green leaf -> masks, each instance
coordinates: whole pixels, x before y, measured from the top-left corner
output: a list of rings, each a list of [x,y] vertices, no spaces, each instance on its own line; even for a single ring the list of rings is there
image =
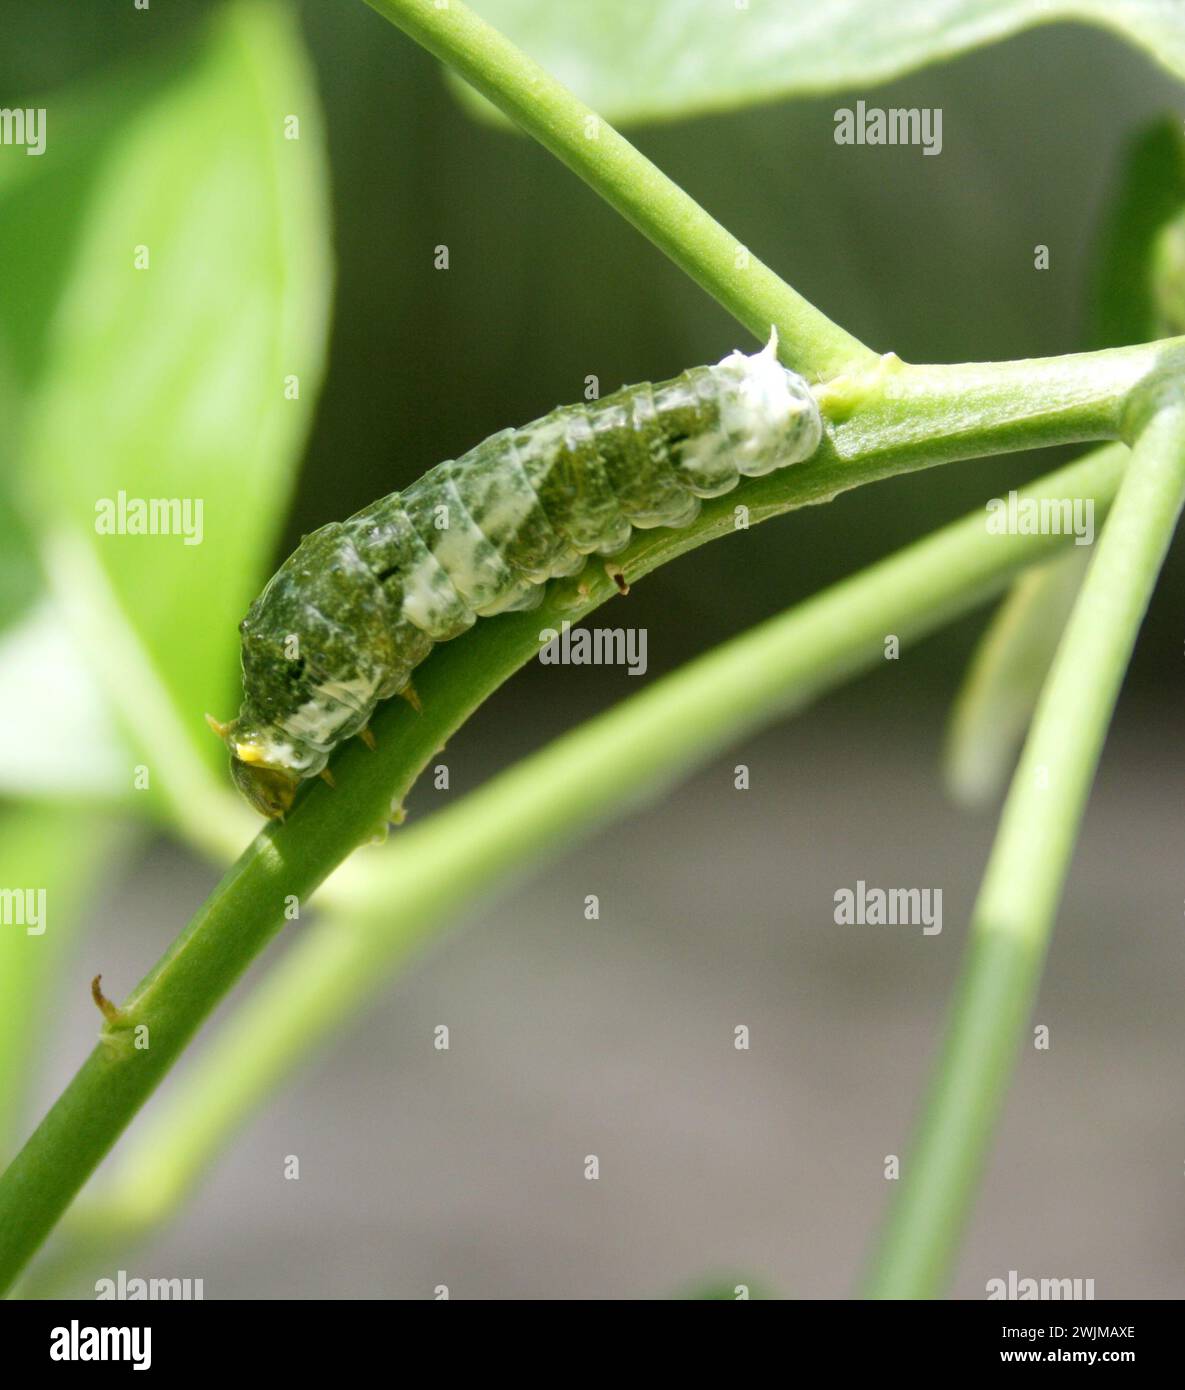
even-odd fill
[[[1090,552],[1088,548],[1072,548],[1065,554],[1020,576],[997,609],[973,659],[953,708],[948,734],[945,770],[948,789],[954,800],[971,807],[983,806],[998,796],[1009,777],[1085,573]]]
[[[131,793],[131,758],[126,752],[112,712],[92,671],[80,653],[62,613],[52,601],[43,597],[21,621],[0,635],[0,794],[11,796],[58,796],[116,799]]]
[[[18,620],[25,612],[38,592],[40,580],[37,571],[36,553],[10,492],[11,470],[11,452],[4,439],[0,439],[0,632]],[[15,388],[0,356],[0,419],[11,420],[17,407]]]
[[[173,55],[112,70],[77,86],[29,98],[28,107],[46,111],[43,153],[31,156],[20,145],[0,145],[0,264],[5,270],[5,292],[0,298],[0,357],[5,358],[15,380],[28,386],[44,367],[47,336],[86,225],[86,212],[102,176],[104,161],[130,121],[176,75],[177,59]]]
[[[245,0],[220,10],[204,48],[167,89],[134,113],[104,152],[60,303],[46,339],[44,372],[32,396],[22,463],[29,516],[48,564],[71,557],[57,573],[81,643],[91,627],[144,656],[193,751],[220,768],[223,752],[202,721],[206,709],[226,715],[237,703],[238,622],[265,574],[285,510],[321,376],[331,275],[321,116],[303,51],[288,10],[268,0]],[[162,499],[171,534],[133,534],[137,502]],[[108,690],[135,734],[139,694],[130,671]],[[185,761],[183,750],[152,746],[147,761],[154,779]],[[35,256],[40,227],[26,226],[27,255]],[[92,595],[102,611],[92,625],[86,611]],[[125,533],[99,533],[109,516]],[[297,400],[285,388],[294,377],[299,383]]]
[[[1152,249],[1154,309],[1158,335],[1173,335],[1185,331],[1185,210],[1181,210],[1160,232]]]
[[[1181,220],[1185,213],[1185,141],[1177,121],[1165,118],[1140,133],[1127,152],[1099,243],[1095,270],[1093,346],[1108,347],[1185,333],[1185,231]]]
[[[43,368],[49,328],[62,295],[104,154],[133,111],[164,83],[175,64],[164,60],[125,67],[64,91],[31,98],[26,105],[47,112],[41,154],[31,154],[20,144],[0,145],[0,265],[5,271],[4,293],[0,295],[0,417],[4,422],[0,449],[0,630],[19,619],[41,589],[34,538],[30,535],[12,488],[28,391]]]
[[[553,0],[474,0],[473,8],[608,119],[622,122],[680,117],[786,97],[823,93],[882,82],[1055,19],[1078,20],[1108,28],[1140,47],[1179,77],[1185,77],[1185,31],[1179,7],[1160,0],[945,0],[799,0],[648,0],[596,0],[595,4],[558,4]]]

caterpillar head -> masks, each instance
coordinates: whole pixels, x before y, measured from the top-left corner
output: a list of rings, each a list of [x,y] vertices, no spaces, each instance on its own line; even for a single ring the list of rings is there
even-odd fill
[[[235,785],[254,809],[267,818],[282,820],[292,805],[300,780],[287,769],[267,765],[264,743],[241,728],[238,720],[225,724],[207,715],[207,723],[223,740],[230,752],[230,773]]]

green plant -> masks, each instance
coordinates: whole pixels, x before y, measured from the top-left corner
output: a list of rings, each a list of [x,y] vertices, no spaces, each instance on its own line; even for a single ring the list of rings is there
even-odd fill
[[[55,306],[47,369],[12,389],[21,397],[22,507],[55,523],[29,527],[53,606],[26,614],[25,629],[50,646],[61,621],[87,640],[81,690],[100,685],[95,718],[119,718],[89,740],[124,741],[151,772],[155,815],[216,857],[231,858],[249,825],[182,709],[227,707],[235,623],[258,580],[277,527],[319,369],[327,286],[323,194],[311,96],[298,154],[265,137],[304,70],[294,37],[269,3],[228,6],[200,73],[152,95],[104,154],[109,181],[70,259],[70,280],[45,290]],[[162,960],[107,1018],[98,1045],[0,1180],[0,1285],[9,1288],[210,1012],[287,920],[288,905],[318,893],[326,914],[264,982],[132,1146],[108,1188],[72,1212],[70,1261],[142,1232],[171,1211],[236,1119],[466,900],[737,737],[874,661],[888,628],[910,639],[966,611],[1068,546],[1069,534],[989,535],[978,513],[733,641],[542,751],[378,853],[354,858],[448,737],[536,650],[539,627],[581,618],[617,593],[600,571],[554,584],[541,611],[492,621],[434,653],[416,675],[425,713],[387,705],[375,720],[378,753],[348,747],[333,764],[340,790],[313,787],[289,822],[261,830]],[[479,96],[546,146],[759,338],[777,328],[782,359],[814,383],[828,436],[812,463],[743,484],[753,523],[876,480],[973,457],[1037,446],[1113,441],[1027,490],[1026,499],[1089,499],[1110,515],[1059,641],[1057,606],[1010,599],[1044,682],[983,887],[958,1003],[915,1153],[867,1288],[878,1296],[931,1296],[942,1290],[1040,971],[1076,831],[1126,664],[1185,494],[1185,409],[1179,393],[1185,338],[1111,346],[1185,325],[1166,291],[1145,294],[1158,322],[1127,324],[1113,307],[1098,352],[1029,361],[918,366],[872,351],[809,304],[562,84],[457,0],[370,0],[371,6],[448,64]],[[608,111],[675,114],[892,72],[944,57],[983,35],[973,22],[987,14],[994,37],[1043,16],[1039,4],[967,2],[927,47],[870,4],[883,28],[876,64],[843,67],[860,27],[822,36],[835,61],[828,72],[779,30],[760,73],[724,64],[699,86],[652,80],[639,108],[640,55],[593,65]],[[167,577],[129,546],[98,558],[78,504],[109,482],[161,493],[156,439],[199,407],[212,428],[171,460],[178,494],[199,474],[221,518],[225,589],[196,593],[182,554]],[[104,314],[87,293],[103,259],[134,243],[133,213],[172,249],[165,279]],[[618,561],[630,581],[732,530],[736,494],[707,505],[692,527],[637,537]],[[274,184],[244,210],[232,165],[201,153],[212,111],[230,100],[242,107],[239,127]],[[256,249],[216,307],[186,265],[218,216],[238,218],[230,233]],[[1073,11],[1120,27],[1185,72],[1181,27],[1136,5],[1083,3]],[[1174,202],[1115,264],[1141,284],[1165,286]],[[977,687],[1017,692],[1011,737],[1026,724],[1038,681],[1019,682],[1004,642],[980,658]],[[563,52],[547,6],[503,0],[482,7]],[[251,379],[300,378],[300,391],[259,420]],[[179,361],[161,307],[180,300],[194,330]],[[109,400],[150,379],[152,410],[111,409]],[[621,44],[633,6],[597,7]],[[984,724],[969,718],[955,735],[955,768]],[[45,331],[34,316],[8,328],[21,348]],[[238,322],[241,360],[226,368],[226,316]],[[82,827],[89,850],[68,865],[77,884],[100,847]],[[195,403],[194,383],[214,380],[214,398]],[[172,589],[190,590],[191,611],[179,616]],[[997,773],[1011,753],[1007,736],[990,758]],[[177,131],[189,137],[191,158],[176,160]],[[96,441],[94,419],[113,422]]]

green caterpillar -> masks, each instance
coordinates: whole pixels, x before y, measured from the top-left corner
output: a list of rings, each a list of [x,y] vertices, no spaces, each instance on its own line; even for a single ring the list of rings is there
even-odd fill
[[[230,748],[232,780],[264,816],[283,818],[302,779],[322,774],[335,746],[366,729],[377,703],[398,693],[411,694],[410,676],[436,643],[456,637],[481,616],[535,607],[549,579],[578,572],[589,554],[614,555],[627,545],[635,528],[684,527],[696,518],[701,500],[729,492],[742,476],[758,476],[811,457],[821,441],[820,409],[804,380],[777,363],[775,334],[766,349],[750,356],[735,351],[716,365],[693,368],[669,382],[625,388],[597,402],[563,407],[521,428],[502,430],[459,459],[436,465],[403,493],[391,493],[342,523],[333,522],[306,536],[251,606],[241,625],[244,700],[232,724],[209,721]]]

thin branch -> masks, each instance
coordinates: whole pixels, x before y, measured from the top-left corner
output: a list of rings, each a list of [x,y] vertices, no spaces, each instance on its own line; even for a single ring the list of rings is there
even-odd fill
[[[1133,385],[1182,351],[1180,341],[1040,363],[917,368],[874,356],[757,263],[742,270],[735,240],[604,123],[586,139],[594,114],[455,0],[440,10],[429,0],[377,0],[381,11],[457,66],[458,70],[564,159],[763,338],[771,322],[779,327],[791,361],[808,373],[831,378],[821,396],[829,433],[817,456],[708,503],[693,527],[641,536],[616,562],[631,581],[689,549],[735,531],[734,508],[743,503],[752,523],[898,472],[1001,450],[1115,435]],[[381,750],[344,749],[333,766],[341,791],[313,786],[286,822],[263,830],[165,956],[124,1002],[117,1022],[105,1025],[101,1041],[0,1181],[0,1291],[8,1286],[207,1016],[284,923],[293,898],[304,904],[336,866],[381,828],[428,761],[489,694],[537,652],[540,628],[577,620],[618,592],[607,574],[592,568],[587,575],[553,585],[541,611],[486,621],[460,641],[440,647],[416,673],[426,713],[418,719],[400,702],[387,705],[372,722]],[[493,871],[474,857],[469,874]]]
[[[380,751],[346,747],[335,760],[336,793],[319,783],[304,793],[286,823],[266,826],[159,963],[122,1004],[126,1027],[104,1029],[104,1037],[0,1181],[0,1292],[15,1277],[207,1016],[286,921],[293,899],[305,904],[337,865],[380,832],[428,762],[491,693],[537,653],[539,630],[577,620],[618,593],[604,569],[591,566],[587,573],[552,585],[542,609],[484,621],[462,639],[437,648],[416,673],[425,713],[417,718],[402,701],[388,702],[372,722]],[[755,480],[707,504],[688,528],[642,533],[614,564],[631,582],[688,550],[736,531],[735,507],[742,503],[752,524],[801,505],[828,500],[853,486],[942,461],[944,449],[956,458],[1022,446],[1028,439],[1050,444],[1118,430],[1127,391],[1181,352],[1176,341],[1041,364],[1047,393],[1017,391],[1018,401],[992,389],[993,370],[1015,380],[1015,364],[972,364],[963,368],[920,368],[880,363],[864,377],[845,377],[829,390],[827,436],[815,459]],[[912,421],[913,412],[926,413],[937,438],[922,439]],[[361,876],[352,873],[337,893],[367,893]],[[905,391],[905,403],[884,404],[882,394]],[[867,449],[867,458],[851,453],[854,438]],[[969,382],[971,406],[957,404]]]
[[[340,898],[336,910],[267,977],[141,1141],[118,1186],[87,1213],[85,1242],[143,1228],[171,1208],[236,1120],[329,1029],[362,1006],[390,971],[450,913],[512,871],[530,865],[755,726],[882,658],[886,632],[907,639],[924,634],[997,592],[1017,570],[1041,560],[1073,537],[988,534],[982,510],[720,648],[522,763],[455,807],[400,835],[390,852],[373,858],[364,890],[347,916]],[[353,756],[336,798],[318,797],[318,814],[297,814],[284,830],[264,833],[266,852],[244,857],[149,984],[124,1005],[132,1017],[165,1018],[153,1032],[153,1049],[173,1049],[185,1022],[169,1009],[204,1010],[218,970],[234,965],[280,912],[283,894],[323,859],[340,832],[325,822],[350,813],[359,775],[374,765],[391,733],[389,720],[378,753]],[[76,1187],[92,1168],[100,1140],[106,1148],[163,1068],[128,1053],[113,1061],[98,1049],[0,1185],[0,1230],[12,1219],[22,1246],[0,1252],[0,1277],[11,1277],[67,1198],[62,1168]],[[1114,445],[1050,476],[1022,495],[1036,498],[1089,496],[1104,511],[1118,483],[1126,451]],[[466,638],[464,659],[420,684],[426,712],[478,662],[488,673],[505,657],[495,622]],[[414,716],[399,713],[401,728],[414,729]]]
[[[1011,789],[974,913],[969,952],[948,1033],[914,1146],[867,1287],[871,1296],[894,1299],[934,1297],[944,1288],[1030,1013],[1080,822],[1135,639],[1185,497],[1185,404],[1174,400],[1159,411],[1138,437],[1129,466],[1050,671]]]
[[[516,46],[457,0],[440,7],[431,0],[366,0],[372,8],[450,66],[500,110],[558,158],[763,341],[773,325],[778,327],[783,360],[808,377],[817,378],[875,362],[875,354],[789,287],[621,135]]]

